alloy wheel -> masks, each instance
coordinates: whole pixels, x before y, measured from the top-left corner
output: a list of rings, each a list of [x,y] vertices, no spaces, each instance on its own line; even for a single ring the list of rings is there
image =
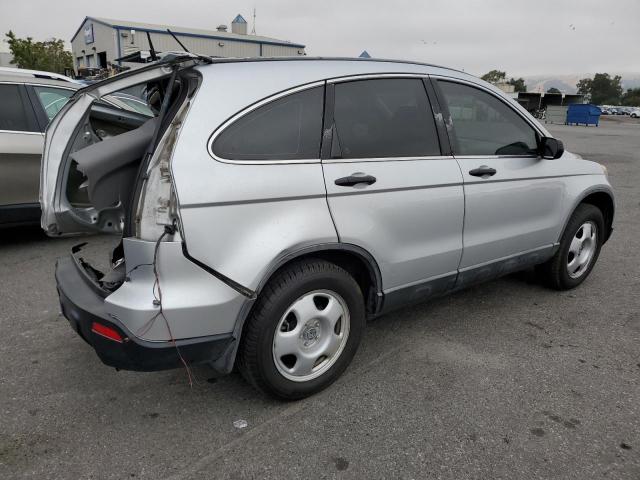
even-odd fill
[[[292,303],[281,318],[274,333],[273,344],[273,358],[278,371],[287,379],[298,382],[305,382],[318,377],[331,368],[343,351],[348,339],[350,324],[349,310],[346,303],[341,296],[331,290],[316,290],[302,296]]]
[[[571,242],[567,256],[567,270],[570,277],[575,279],[581,277],[588,268],[595,254],[597,246],[597,228],[594,222],[587,221],[578,228]]]

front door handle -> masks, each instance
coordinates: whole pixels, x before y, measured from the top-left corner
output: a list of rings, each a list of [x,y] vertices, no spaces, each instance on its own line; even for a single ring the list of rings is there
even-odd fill
[[[339,186],[353,186],[358,184],[363,183],[370,185],[377,181],[376,177],[369,175],[362,175],[352,174],[352,175],[336,179],[334,183]]]
[[[493,168],[484,165],[481,166],[475,169],[470,170],[469,173],[470,175],[480,177],[487,178],[496,174],[498,172]]]

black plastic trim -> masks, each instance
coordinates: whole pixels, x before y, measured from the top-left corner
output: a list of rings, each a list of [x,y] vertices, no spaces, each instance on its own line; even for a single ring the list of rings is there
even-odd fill
[[[428,300],[481,283],[543,263],[552,258],[557,249],[557,245],[553,245],[546,248],[539,249],[463,270],[438,278],[389,292],[384,293],[384,302],[381,314],[406,306]]]
[[[393,310],[432,299],[445,294],[453,290],[455,286],[457,277],[457,272],[436,279],[430,280],[389,292],[385,293],[383,305],[380,313],[383,314]]]
[[[477,284],[528,268],[529,267],[541,264],[552,258],[557,249],[558,245],[550,245],[550,246],[519,254],[514,255],[503,259],[460,270],[456,281],[455,290],[459,290]]]
[[[332,83],[326,83],[325,90],[325,98],[323,114],[323,130],[320,157],[322,159],[327,159],[331,158],[331,153],[333,140],[334,120],[334,111],[335,85]]]
[[[25,84],[26,93],[28,97],[40,128],[40,132],[45,132],[47,126],[49,122],[49,120],[45,110],[41,103],[35,90],[33,85]],[[54,86],[50,86],[50,88],[56,88],[55,84]],[[61,88],[64,90],[69,90],[67,89]]]
[[[298,258],[316,252],[337,251],[350,252],[360,257],[368,267],[368,271],[374,282],[375,297],[371,317],[379,314],[383,306],[382,279],[379,267],[373,256],[363,248],[356,245],[336,242],[330,242],[321,244],[312,245],[288,252],[277,259],[271,264],[255,291],[254,296],[246,299],[242,306],[237,318],[232,336],[233,340],[229,347],[212,366],[216,371],[222,374],[230,373],[233,367],[245,322],[249,316],[256,299],[259,294],[278,269]]]
[[[182,245],[182,250],[183,254],[187,259],[212,275],[247,298],[252,299],[256,297],[256,292],[255,292],[233,280],[190,255],[185,242],[183,240]]]
[[[27,122],[27,130],[20,131],[16,131],[17,133],[24,132],[42,133],[44,131],[39,124],[34,107],[28,94],[28,89],[27,85],[19,83],[11,83],[11,85],[17,86],[20,99]]]
[[[442,121],[445,127],[445,130],[451,154],[454,155],[457,149],[457,139],[450,112],[445,97],[438,84],[438,80],[431,77],[429,79],[436,101],[439,106],[442,117]]]
[[[276,271],[286,264],[298,258],[311,253],[322,252],[339,251],[352,253],[360,257],[368,267],[368,272],[374,283],[374,289],[379,299],[382,299],[382,278],[380,269],[374,257],[362,247],[353,244],[338,242],[326,242],[328,243],[317,244],[304,247],[288,252],[275,260],[269,267],[258,286],[255,293],[258,295]],[[381,305],[379,300],[378,301],[373,313],[377,313]]]
[[[41,215],[41,208],[39,203],[28,203],[24,204],[17,204],[0,206],[0,227],[4,228],[33,225],[39,224]]]
[[[610,225],[604,225],[609,228],[603,240],[603,245],[608,241],[612,234],[614,229],[613,224],[615,217],[616,204],[614,195],[613,195],[612,191],[601,187],[591,187],[583,192],[576,200],[564,221],[562,229],[558,238],[558,244],[563,236],[570,220],[577,207],[589,196],[596,193],[602,193],[607,194],[610,198],[612,203],[612,207],[611,221]]]
[[[436,130],[440,144],[441,154],[444,156],[451,156],[453,155],[450,141],[444,119],[444,114],[439,101],[431,79],[427,77],[423,77],[423,83],[427,93],[436,125]]]

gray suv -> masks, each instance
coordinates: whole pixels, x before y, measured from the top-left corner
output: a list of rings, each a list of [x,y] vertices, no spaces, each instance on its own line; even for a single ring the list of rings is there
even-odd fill
[[[0,227],[24,225],[33,223],[37,224],[41,214],[38,198],[41,156],[44,142],[44,132],[48,123],[62,107],[79,86],[64,76],[43,72],[0,67]]]
[[[79,335],[91,345],[104,363],[117,368],[150,371],[207,362],[221,375],[237,367],[252,386],[285,400],[305,397],[329,385],[349,366],[361,339],[367,318],[535,265],[544,281],[556,290],[577,287],[589,274],[612,230],[615,200],[603,166],[570,153],[518,104],[490,85],[468,74],[436,66],[405,62],[344,59],[213,59],[193,56],[175,56],[87,87],[75,95],[47,129],[41,184],[42,227],[51,236],[82,232],[106,232],[123,236],[105,272],[83,259],[81,244],[56,264],[56,280],[63,312]],[[143,84],[155,117],[128,125],[109,123],[96,112],[96,102],[106,94]]]

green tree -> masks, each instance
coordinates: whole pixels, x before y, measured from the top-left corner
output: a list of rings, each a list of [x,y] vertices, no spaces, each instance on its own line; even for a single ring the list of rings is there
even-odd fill
[[[592,79],[581,79],[577,84],[577,92],[586,96],[591,103],[599,105],[604,104],[608,104],[619,105],[622,95],[621,77],[617,75],[612,77],[607,73],[596,73]]]
[[[481,77],[481,79],[490,83],[497,83],[505,81],[506,75],[506,73],[502,71],[496,70],[491,70],[491,71],[485,74]]]
[[[525,85],[525,80],[522,78],[515,79],[511,77],[508,83],[514,86],[515,88],[515,92],[526,92],[527,90],[526,83]]]
[[[12,63],[21,68],[31,69],[64,74],[66,68],[70,69],[73,68],[73,60],[71,52],[65,50],[63,40],[57,39],[53,39],[41,42],[34,42],[32,37],[23,38],[19,38],[10,30],[6,35],[10,50],[13,56]]]
[[[621,104],[627,106],[636,106],[640,107],[640,88],[633,89],[629,89],[622,95]]]
[[[552,87],[548,89],[546,93],[556,94],[560,94],[561,92],[558,88],[554,87]]]
[[[492,70],[481,77],[482,81],[483,80],[493,84],[503,83],[507,83],[514,86],[515,92],[526,92],[527,89],[524,78],[520,78],[516,79],[512,77],[507,82],[506,76],[506,72],[497,70]]]

